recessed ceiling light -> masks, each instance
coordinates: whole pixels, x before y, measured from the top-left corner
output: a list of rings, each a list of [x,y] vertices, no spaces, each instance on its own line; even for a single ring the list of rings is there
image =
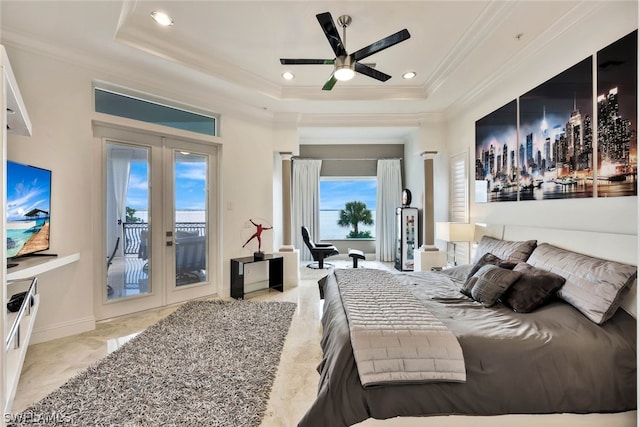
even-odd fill
[[[291,80],[295,78],[295,75],[289,71],[286,71],[281,75],[284,80]]]
[[[412,71],[408,72],[404,73],[402,77],[404,78],[402,79],[411,79],[415,77],[416,75],[416,73]]]
[[[160,25],[165,26],[169,26],[173,25],[173,19],[167,14],[163,12],[157,11],[152,11],[151,15],[154,21]]]

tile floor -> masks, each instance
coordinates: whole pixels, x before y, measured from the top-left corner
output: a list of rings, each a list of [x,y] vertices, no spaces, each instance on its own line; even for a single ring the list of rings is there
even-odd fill
[[[261,427],[294,427],[316,397],[318,378],[316,367],[321,359],[320,339],[321,335],[320,317],[322,308],[317,282],[328,271],[308,269],[305,261],[301,266],[300,284],[281,293],[273,291],[257,295],[252,299],[290,301],[298,304],[284,347],[279,368]],[[99,323],[94,331],[30,346],[27,353],[12,409],[14,413],[20,412],[63,384],[71,377],[106,355],[109,348],[114,349],[132,335],[146,328],[174,311],[175,305]],[[360,267],[385,268],[383,264],[372,261],[361,261]],[[336,260],[334,266],[339,267],[350,267],[351,260]]]

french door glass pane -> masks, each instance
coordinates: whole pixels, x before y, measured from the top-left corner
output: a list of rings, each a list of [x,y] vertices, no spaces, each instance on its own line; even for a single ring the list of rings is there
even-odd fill
[[[107,299],[112,300],[151,292],[151,284],[149,275],[150,259],[149,197],[150,193],[149,182],[149,149],[121,144],[109,143],[107,147],[107,171],[106,211],[107,224],[106,228],[107,278]]]
[[[207,217],[208,196],[207,187],[207,175],[208,165],[206,156],[180,151],[174,151],[174,207],[176,276],[175,281],[176,286],[182,286],[207,281],[207,250]]]

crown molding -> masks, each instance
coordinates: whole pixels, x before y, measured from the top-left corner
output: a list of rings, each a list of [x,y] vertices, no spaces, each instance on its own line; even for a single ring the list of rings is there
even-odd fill
[[[150,34],[135,28],[120,29],[116,33],[115,40],[128,46],[146,53],[198,71],[202,73],[242,87],[248,88],[275,99],[280,98],[281,86],[272,83],[258,75],[241,69],[225,61],[208,57],[191,50],[178,48],[174,46],[160,42]]]
[[[477,100],[496,87],[499,82],[516,73],[519,68],[526,62],[537,56],[542,54],[551,44],[568,33],[575,30],[575,26],[580,24],[589,15],[606,6],[599,2],[584,1],[579,3],[557,20],[542,33],[531,42],[526,48],[519,51],[510,58],[500,69],[478,84],[463,96],[450,105],[444,113],[448,117],[463,111],[474,104]],[[514,98],[518,95],[515,95],[509,98]]]
[[[424,86],[419,85],[405,86],[393,86],[389,85],[383,86],[342,86],[338,83],[331,91],[323,91],[320,86],[292,87],[282,87],[281,100],[318,100],[341,101],[370,101],[407,100],[425,100],[427,96]]]
[[[184,85],[166,86],[166,79],[141,70],[128,69],[125,76],[122,72],[122,68],[116,63],[99,58],[89,53],[51,45],[45,41],[3,30],[3,41],[6,46],[88,70],[93,75],[92,82],[104,82],[112,86],[121,87],[151,94],[157,97],[169,99],[200,110],[213,112],[222,115],[221,122],[222,130],[224,125],[224,114],[232,114],[237,117],[248,119],[273,128],[294,126],[301,127],[415,127],[427,122],[438,122],[443,120],[442,113],[354,114],[345,113],[337,114],[326,114],[271,111],[265,108],[242,102],[236,98],[222,96],[215,88],[210,91],[204,90],[201,86],[195,87],[188,80]]]
[[[449,52],[449,53],[426,80],[423,90],[425,94],[431,94],[437,91],[449,77],[453,70],[457,69],[464,60],[495,31],[495,28],[501,25],[504,21],[508,19],[510,13],[515,6],[515,2],[491,2],[484,8],[482,12]]]
[[[426,123],[434,123],[441,122],[445,117],[440,113],[414,113],[398,114],[378,113],[376,114],[301,114],[298,121],[299,127],[367,127],[371,128],[382,127],[419,127]]]
[[[247,102],[243,102],[236,97],[226,95],[220,90],[209,83],[210,87],[206,88],[202,86],[202,79],[197,82],[187,78],[181,82],[176,80],[174,85],[168,85],[165,78],[138,68],[127,68],[124,74],[119,62],[107,60],[93,53],[71,49],[67,47],[62,48],[31,36],[26,36],[3,28],[3,44],[8,47],[18,49],[34,55],[45,57],[57,62],[65,63],[89,71],[92,75],[92,81],[99,81],[165,98],[202,110],[220,114],[230,114],[247,119],[255,120],[269,126],[273,120],[273,113],[267,109]]]

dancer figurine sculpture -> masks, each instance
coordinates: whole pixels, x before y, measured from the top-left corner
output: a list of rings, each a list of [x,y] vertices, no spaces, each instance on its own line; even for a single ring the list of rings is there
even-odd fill
[[[251,218],[250,221],[256,228],[256,230],[252,236],[246,241],[242,247],[244,248],[249,242],[255,238],[258,240],[258,251],[254,253],[254,259],[264,259],[264,254],[261,250],[261,235],[264,230],[272,229],[272,227],[265,227],[261,224],[256,224]]]

